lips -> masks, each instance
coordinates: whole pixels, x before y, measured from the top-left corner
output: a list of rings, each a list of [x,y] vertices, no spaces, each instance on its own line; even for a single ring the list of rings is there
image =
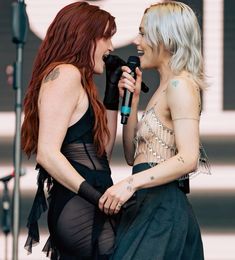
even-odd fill
[[[105,53],[102,57],[102,58],[105,63],[109,55],[109,53]]]
[[[138,56],[143,56],[144,55],[144,51],[140,50],[137,50]]]

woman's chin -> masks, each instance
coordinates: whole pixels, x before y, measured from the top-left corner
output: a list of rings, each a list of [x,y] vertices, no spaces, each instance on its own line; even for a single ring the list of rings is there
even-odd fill
[[[146,63],[144,58],[142,57],[144,56],[139,56],[140,60],[140,65],[142,69],[145,69],[146,67]]]
[[[101,68],[95,68],[94,70],[94,74],[102,74],[104,72],[104,68],[103,67]]]
[[[141,69],[152,69],[154,66],[148,62],[143,61],[145,60],[140,60],[140,63]]]

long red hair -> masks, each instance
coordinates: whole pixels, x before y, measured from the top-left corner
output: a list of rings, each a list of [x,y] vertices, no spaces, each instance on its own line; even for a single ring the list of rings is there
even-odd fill
[[[22,149],[30,158],[30,155],[37,152],[38,132],[39,127],[38,104],[39,93],[42,79],[59,64],[72,64],[80,70],[82,77],[82,83],[88,95],[91,104],[95,112],[95,123],[93,131],[94,135],[94,140],[99,156],[105,152],[104,141],[108,139],[110,135],[107,125],[106,111],[103,105],[99,100],[97,90],[93,80],[94,68],[94,55],[96,48],[96,41],[102,37],[109,38],[116,32],[116,25],[113,17],[107,12],[101,9],[97,6],[91,5],[85,2],[75,2],[61,9],[49,27],[45,38],[42,42],[36,57],[33,68],[31,80],[28,87],[24,101],[24,110],[25,116],[22,128]],[[106,27],[108,23],[108,29]]]

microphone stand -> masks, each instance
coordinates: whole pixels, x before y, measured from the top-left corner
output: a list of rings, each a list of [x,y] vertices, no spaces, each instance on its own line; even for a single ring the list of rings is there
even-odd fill
[[[18,260],[18,240],[19,236],[20,196],[19,181],[21,166],[21,125],[22,103],[22,69],[23,47],[26,40],[28,29],[28,18],[26,12],[26,8],[25,4],[23,0],[17,0],[19,1],[12,4],[13,15],[12,24],[13,36],[12,41],[16,44],[17,54],[16,61],[14,65],[14,78],[13,87],[16,92],[15,110],[16,116],[15,130],[14,151],[14,168],[15,176],[14,180],[13,203],[13,245],[12,260]]]
[[[9,181],[12,177],[10,176],[6,176],[8,177],[1,178],[0,181],[2,181],[4,186],[2,198],[2,228],[3,232],[5,235],[5,260],[7,260],[7,254],[8,250],[7,237],[10,231],[10,225],[11,221],[10,214],[10,201],[9,190],[7,185]]]
[[[0,178],[0,182],[2,182],[4,186],[2,198],[2,228],[3,232],[5,235],[5,260],[7,260],[8,246],[7,241],[7,237],[9,233],[11,230],[11,217],[10,212],[11,206],[11,202],[9,194],[8,184],[11,179],[15,177],[15,173],[14,172],[11,174]],[[25,175],[25,173],[26,173],[24,169],[22,169],[20,175],[21,176]]]

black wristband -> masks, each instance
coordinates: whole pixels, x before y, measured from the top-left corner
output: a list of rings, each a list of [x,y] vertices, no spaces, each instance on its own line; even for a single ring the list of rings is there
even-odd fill
[[[79,190],[78,190],[77,194],[82,197],[86,200],[95,205],[98,206],[99,200],[101,198],[102,194],[93,187],[86,181],[83,181],[80,186]]]

